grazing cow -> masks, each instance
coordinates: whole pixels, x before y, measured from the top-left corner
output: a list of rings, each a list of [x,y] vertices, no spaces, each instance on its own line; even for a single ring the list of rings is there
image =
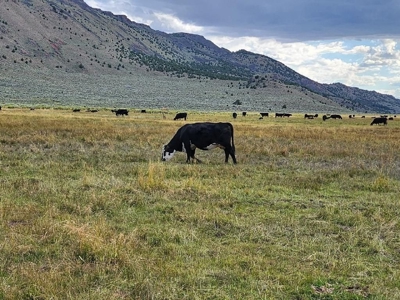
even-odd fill
[[[146,111],[147,110],[143,109],[142,108],[141,113],[146,113]]]
[[[269,113],[267,112],[260,112],[261,117],[269,117]]]
[[[337,114],[333,114],[329,116],[331,117],[329,118],[336,119],[342,119],[342,116]]]
[[[235,111],[232,115],[235,120],[237,117],[237,113]]]
[[[275,118],[278,117],[289,117],[293,115],[289,113],[288,113],[275,113]]]
[[[114,110],[114,111],[117,117],[118,116],[124,116],[124,115],[128,116],[129,111],[126,109],[118,109]]]
[[[315,115],[307,114],[306,115],[305,113],[304,118],[309,119],[314,119]]]
[[[179,129],[169,143],[163,146],[162,155],[162,160],[167,161],[172,158],[176,151],[184,152],[187,154],[187,158],[186,162],[189,163],[191,159],[200,162],[200,160],[195,157],[195,149],[198,148],[204,150],[209,150],[218,147],[224,149],[225,153],[225,162],[228,162],[229,154],[236,165],[235,148],[234,144],[233,127],[231,123],[212,123],[206,122],[202,123],[186,124]]]
[[[73,112],[80,112],[82,110],[80,109],[73,109]]]
[[[387,125],[387,118],[385,117],[378,117],[374,119],[370,125],[374,125],[375,124],[379,125],[380,124]]]
[[[242,116],[245,117],[247,114],[247,112],[242,112]]]
[[[186,120],[187,118],[187,113],[185,112],[181,113],[177,113],[174,119],[175,120],[183,119]]]

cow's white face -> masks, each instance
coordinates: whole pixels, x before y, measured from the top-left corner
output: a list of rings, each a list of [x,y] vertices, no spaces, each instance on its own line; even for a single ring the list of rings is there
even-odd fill
[[[172,150],[167,149],[166,145],[163,146],[162,155],[162,161],[169,161],[174,155],[176,151],[177,150],[170,151]]]

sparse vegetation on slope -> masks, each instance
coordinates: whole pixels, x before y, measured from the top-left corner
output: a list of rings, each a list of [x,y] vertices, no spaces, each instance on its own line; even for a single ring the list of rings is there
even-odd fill
[[[38,77],[37,71],[44,69],[54,73],[71,73],[86,74],[90,76],[111,75],[126,77],[134,73],[138,74],[151,73],[179,79],[183,77],[242,81],[246,81],[257,75],[263,77],[273,76],[275,80],[288,85],[295,85],[317,94],[329,102],[336,102],[338,107],[359,112],[378,112],[393,113],[400,110],[399,101],[393,97],[336,84],[332,85],[320,84],[301,75],[275,60],[268,57],[242,50],[234,52],[221,48],[201,36],[184,33],[168,34],[153,30],[148,26],[130,21],[127,17],[91,8],[81,0],[48,1],[31,0],[27,1],[5,1],[0,7],[0,64],[3,76],[8,76],[9,72],[17,70],[25,77]],[[152,86],[154,82],[149,82],[148,86]]]

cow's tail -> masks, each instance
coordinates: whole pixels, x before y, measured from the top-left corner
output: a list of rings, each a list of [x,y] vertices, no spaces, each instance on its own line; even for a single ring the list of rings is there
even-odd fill
[[[234,129],[232,124],[230,122],[229,124],[231,129],[232,135],[232,145],[233,153],[237,153],[235,152],[234,137]]]

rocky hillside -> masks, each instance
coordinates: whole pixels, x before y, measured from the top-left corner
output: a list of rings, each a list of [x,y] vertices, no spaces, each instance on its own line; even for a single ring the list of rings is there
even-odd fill
[[[270,93],[270,87],[282,88],[282,93],[287,92],[287,85],[302,94],[297,101],[302,101],[310,95],[320,95],[317,102],[336,103],[337,107],[355,111],[370,112],[393,113],[400,111],[400,101],[391,96],[345,86],[341,84],[321,84],[301,75],[283,64],[266,56],[244,51],[231,52],[214,44],[201,36],[184,33],[167,34],[163,32],[153,30],[148,26],[130,21],[126,16],[117,15],[89,7],[83,0],[3,0],[0,6],[0,65],[3,75],[9,72],[16,72],[22,76],[33,76],[38,71],[52,72],[56,77],[58,73],[85,74],[89,76],[111,75],[122,76],[144,73],[173,78],[190,78],[242,82],[237,85],[238,89],[257,89],[259,93]]]

